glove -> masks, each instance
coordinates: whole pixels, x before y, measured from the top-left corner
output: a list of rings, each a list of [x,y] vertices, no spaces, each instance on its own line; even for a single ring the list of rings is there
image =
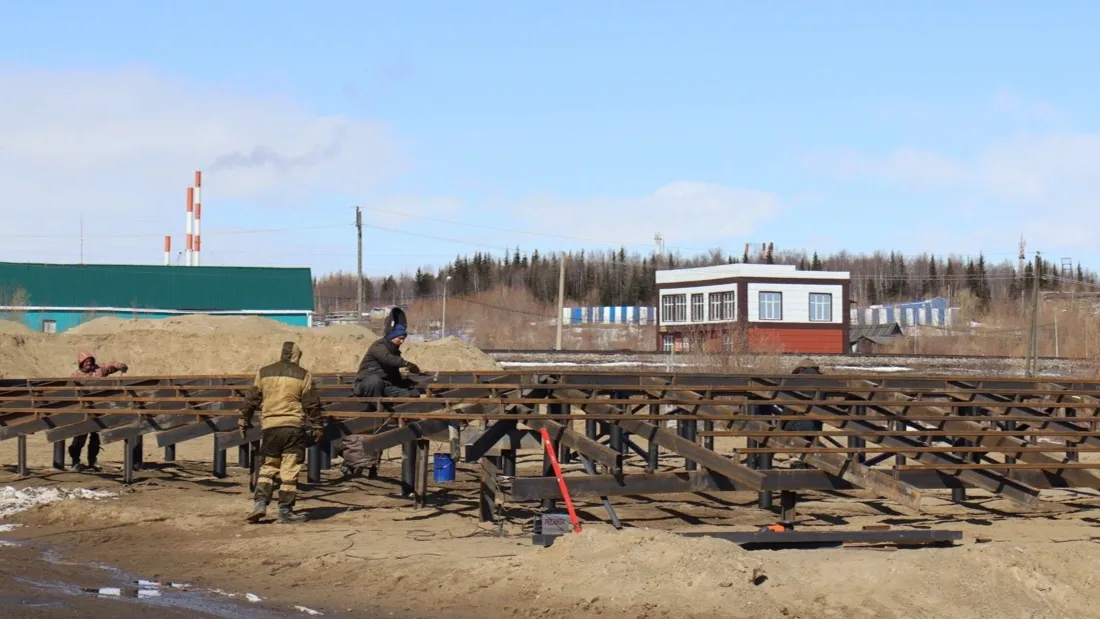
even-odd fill
[[[406,367],[409,373],[414,374],[421,374],[420,368],[416,364],[409,362]]]
[[[312,438],[313,444],[317,444],[321,442],[324,438],[324,428],[315,428],[312,432]]]
[[[124,374],[128,372],[128,365],[124,364],[120,364],[120,371]]]
[[[246,434],[248,429],[252,427],[251,423],[242,418],[238,420],[238,426],[239,432],[243,439]]]

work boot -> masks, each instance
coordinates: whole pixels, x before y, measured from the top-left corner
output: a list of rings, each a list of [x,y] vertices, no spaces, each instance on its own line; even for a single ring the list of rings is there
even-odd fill
[[[294,512],[290,509],[280,508],[278,515],[278,523],[283,524],[298,523],[306,520],[306,515]]]
[[[371,466],[368,470],[367,478],[373,480],[378,478],[378,471],[377,466]]]
[[[346,464],[342,464],[340,470],[342,474],[344,479],[348,479],[359,476],[360,471],[352,467],[345,463]]]
[[[254,506],[251,512],[247,517],[246,520],[251,523],[256,523],[266,516],[267,503],[258,499],[254,504]]]

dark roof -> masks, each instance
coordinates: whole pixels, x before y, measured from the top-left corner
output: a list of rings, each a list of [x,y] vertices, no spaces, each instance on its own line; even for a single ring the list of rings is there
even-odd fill
[[[881,343],[892,337],[902,336],[904,333],[899,323],[895,322],[871,325],[850,325],[849,338],[849,342],[855,342],[864,338]]]
[[[313,295],[310,268],[218,267],[196,267],[133,265],[85,265],[0,262],[0,305],[11,305],[17,290],[22,289],[26,296],[16,305],[36,307],[118,308],[200,311],[233,311],[250,310],[313,311]]]

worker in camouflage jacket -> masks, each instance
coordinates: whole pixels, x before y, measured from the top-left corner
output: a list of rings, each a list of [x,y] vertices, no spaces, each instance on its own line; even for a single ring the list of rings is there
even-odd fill
[[[294,342],[285,342],[282,346],[280,360],[259,370],[240,410],[239,429],[243,436],[251,426],[254,414],[259,411],[262,431],[260,453],[263,459],[254,494],[254,508],[247,517],[248,522],[258,522],[265,516],[274,492],[274,477],[280,477],[278,522],[285,523],[305,520],[304,515],[294,512],[297,490],[297,482],[305,457],[305,447],[323,439],[324,430],[321,403],[310,372],[299,365],[302,351]]]
[[[362,359],[357,372],[352,394],[358,397],[418,397],[420,393],[413,381],[400,374],[403,367],[413,374],[419,374],[421,369],[401,356],[400,348],[407,336],[406,328],[398,323],[388,334],[373,343]],[[365,435],[348,435],[343,438],[341,448],[344,463],[341,468],[345,476],[360,475],[364,469],[368,471],[368,478],[376,478],[380,455],[378,451],[366,451],[362,445]],[[367,409],[374,410],[374,405],[370,404]]]
[[[89,442],[89,435],[82,435],[74,437],[68,451],[74,469],[78,471],[91,470],[99,470],[96,463],[100,448],[100,439],[98,433],[91,433]],[[128,372],[128,366],[123,363],[108,362],[101,365],[97,364],[94,356],[88,352],[81,352],[78,356],[78,370],[71,376],[76,377],[106,377],[118,372],[124,373]],[[81,464],[80,459],[83,447],[88,442],[88,465]]]

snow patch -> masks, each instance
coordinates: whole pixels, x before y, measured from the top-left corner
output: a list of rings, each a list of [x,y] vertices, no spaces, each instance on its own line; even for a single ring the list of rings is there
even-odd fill
[[[905,372],[912,371],[912,368],[901,366],[861,366],[839,365],[837,366],[833,366],[833,369],[840,370],[870,371],[877,372]]]
[[[73,489],[64,489],[52,487],[46,488],[28,488],[18,489],[11,486],[0,487],[0,518],[5,518],[37,506],[71,499],[98,500],[116,497],[117,493],[79,488]]]

